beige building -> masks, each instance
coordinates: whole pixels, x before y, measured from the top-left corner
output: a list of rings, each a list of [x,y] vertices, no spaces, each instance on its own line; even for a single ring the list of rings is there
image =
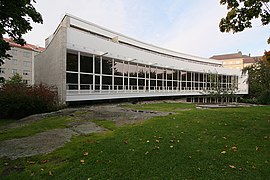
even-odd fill
[[[38,54],[43,51],[45,49],[31,44],[27,44],[23,46],[20,45],[14,42],[10,39],[4,38],[4,40],[10,44],[11,48],[11,50],[7,52],[12,56],[10,59],[6,59],[4,60],[4,64],[0,66],[0,78],[3,79],[7,80],[11,77],[17,73],[21,75],[23,79],[24,82],[28,84],[34,84],[34,80],[33,82],[34,76],[34,56]]]
[[[245,67],[249,66],[254,63],[257,57],[252,57],[245,55],[244,55],[240,52],[232,54],[216,55],[213,56],[209,59],[221,60],[223,65],[223,67],[227,68],[236,69],[243,69]]]

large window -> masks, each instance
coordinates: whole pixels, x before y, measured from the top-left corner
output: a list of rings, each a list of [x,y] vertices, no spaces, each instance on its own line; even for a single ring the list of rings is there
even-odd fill
[[[81,74],[80,77],[80,89],[87,89],[85,90],[93,89],[92,85],[93,83],[93,75],[83,74]]]
[[[112,59],[107,58],[103,57],[102,60],[102,74],[111,75],[112,75],[112,69],[113,71],[112,66]]]
[[[114,75],[118,76],[122,76],[123,74],[123,67],[124,69],[123,61],[115,60],[114,67]]]
[[[95,56],[95,74],[100,74],[100,63],[101,65],[100,61],[100,57],[99,56]]]
[[[79,55],[75,54],[68,53],[67,55],[67,59],[66,70],[69,71],[73,71],[78,72],[78,56]]]
[[[81,55],[80,60],[80,71],[82,72],[89,73],[93,73],[93,56],[91,55]]]
[[[237,77],[233,76],[220,75],[214,74],[185,71],[171,69],[136,63],[136,61],[126,61],[117,59],[113,59],[105,56],[100,56],[84,53],[83,52],[79,53],[72,51],[68,51],[67,56],[67,69],[67,79],[68,89],[90,90],[90,92],[102,90],[120,90],[131,91],[135,90],[146,91],[150,90],[151,91],[155,90],[159,91],[184,90],[202,90],[205,88],[211,88],[211,84],[219,82],[220,87],[229,88],[237,85]],[[23,76],[28,74],[31,72],[23,71]],[[80,54],[80,57],[77,56]]]
[[[132,77],[137,77],[137,64],[130,62],[129,67],[129,76]]]

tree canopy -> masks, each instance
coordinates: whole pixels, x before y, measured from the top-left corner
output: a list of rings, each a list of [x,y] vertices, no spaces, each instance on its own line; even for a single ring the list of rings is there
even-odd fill
[[[5,42],[2,35],[6,34],[14,40],[14,42],[19,43],[17,44],[23,45],[26,43],[22,36],[24,34],[31,30],[32,28],[31,23],[30,25],[31,20],[36,23],[44,23],[41,15],[39,12],[38,13],[32,4],[37,2],[34,0],[0,0],[0,66],[3,62],[3,58],[8,58],[11,56],[7,54],[7,51],[11,49],[10,48],[9,43]]]
[[[255,19],[260,19],[262,25],[268,25],[270,22],[270,6],[269,4],[270,0],[220,0],[220,4],[223,5],[227,5],[228,12],[226,17],[221,19],[219,26],[221,32],[228,32],[232,31],[234,33],[240,32],[247,28],[252,28],[252,20]],[[270,45],[270,39],[269,37],[268,42]]]
[[[266,104],[270,104],[270,65],[267,61],[259,59],[258,59],[256,63],[243,69],[244,72],[248,71],[249,76],[248,80],[249,88],[249,98],[253,99],[257,103]]]

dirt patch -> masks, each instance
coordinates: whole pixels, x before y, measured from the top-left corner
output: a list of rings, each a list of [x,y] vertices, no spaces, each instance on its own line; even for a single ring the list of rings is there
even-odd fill
[[[123,108],[118,105],[100,105],[98,106],[92,106],[80,108],[69,108],[59,111],[50,113],[42,114],[35,115],[27,117],[9,125],[3,126],[0,130],[4,132],[5,130],[10,129],[16,128],[28,125],[32,123],[43,119],[47,117],[54,116],[69,116],[74,117],[75,120],[71,123],[67,124],[68,128],[62,129],[56,129],[36,134],[36,135],[29,137],[8,140],[0,142],[0,157],[7,157],[13,159],[23,157],[27,157],[40,154],[46,154],[51,152],[60,147],[64,146],[65,143],[70,141],[71,137],[75,135],[83,135],[91,133],[106,131],[106,129],[95,124],[92,120],[109,120],[114,122],[117,126],[121,126],[127,124],[132,124],[144,121],[152,117],[159,116],[165,116],[172,113],[165,112],[149,111],[145,111],[130,109]]]

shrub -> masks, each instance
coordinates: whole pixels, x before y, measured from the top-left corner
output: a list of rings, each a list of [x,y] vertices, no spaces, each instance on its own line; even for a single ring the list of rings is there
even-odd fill
[[[20,83],[5,83],[0,89],[0,118],[9,118],[16,119],[28,116],[29,115],[53,111],[58,109],[59,105],[58,100],[58,96],[57,91],[53,87],[42,84],[38,85],[28,86],[24,84]]]

